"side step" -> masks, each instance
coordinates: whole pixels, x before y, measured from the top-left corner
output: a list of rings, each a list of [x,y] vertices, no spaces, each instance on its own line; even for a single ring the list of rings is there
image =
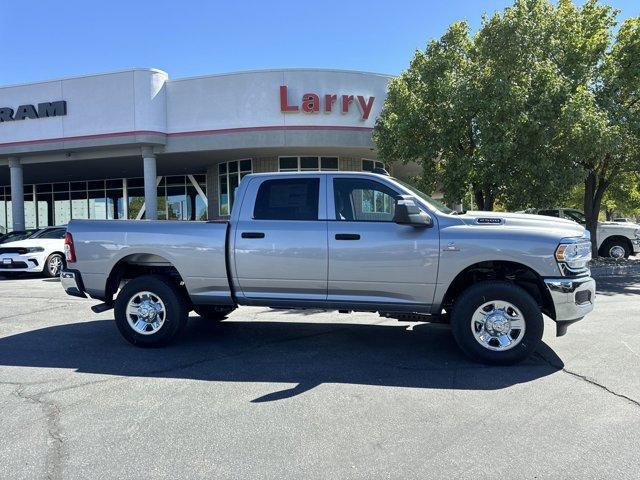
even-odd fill
[[[98,314],[114,308],[114,305],[111,303],[103,303],[92,306],[91,309],[94,313]]]
[[[419,313],[401,312],[378,312],[381,317],[397,319],[398,321],[417,322],[442,323],[448,323],[448,319],[440,315],[435,315]]]

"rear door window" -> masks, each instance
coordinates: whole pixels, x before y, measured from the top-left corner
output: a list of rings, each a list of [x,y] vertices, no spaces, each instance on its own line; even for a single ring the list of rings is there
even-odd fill
[[[257,220],[318,220],[319,190],[319,178],[300,178],[298,179],[284,179],[266,180],[260,186],[256,197],[253,218]]]

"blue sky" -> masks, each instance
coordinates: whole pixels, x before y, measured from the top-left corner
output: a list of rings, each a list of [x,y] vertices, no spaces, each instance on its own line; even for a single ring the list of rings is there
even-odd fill
[[[458,19],[467,19],[474,29],[479,26],[482,13],[499,10],[510,4],[510,0],[384,1],[374,0],[352,1],[318,0],[310,2],[300,0],[232,1],[60,0],[56,1],[0,0],[0,86],[88,73],[95,73],[134,67],[156,67],[167,71],[172,78],[242,70],[287,67],[309,67],[351,69],[396,74],[406,67],[416,48],[423,48],[429,39],[440,36],[451,22]],[[640,0],[609,0],[609,4],[621,10],[621,18],[640,14]]]

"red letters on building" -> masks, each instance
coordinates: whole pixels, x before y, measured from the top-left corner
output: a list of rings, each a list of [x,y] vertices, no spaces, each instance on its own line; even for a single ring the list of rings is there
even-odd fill
[[[368,119],[370,113],[375,99],[372,95],[366,102],[363,96],[359,95],[357,97],[358,103],[360,107],[363,121],[364,120]]]
[[[342,113],[347,113],[349,110],[349,106],[350,104],[353,100],[354,96],[352,95],[342,95]]]
[[[302,110],[307,113],[314,113],[319,112],[319,103],[320,101],[318,95],[311,93],[305,93],[302,98]]]
[[[297,105],[288,105],[288,98],[287,86],[280,86],[280,103],[282,112],[296,112],[299,110]]]
[[[320,102],[320,96],[315,93],[306,93],[302,95],[302,99],[301,108],[295,103],[290,104],[288,96],[288,88],[285,84],[280,87],[280,100],[281,112],[286,113],[298,112],[301,110],[305,113],[318,113],[321,107]],[[361,95],[356,96],[344,94],[341,97],[341,111],[344,115],[349,112],[351,104],[357,99],[357,105],[360,111],[362,120],[366,120],[369,118],[375,99],[374,95],[367,98]],[[338,99],[338,94],[324,94],[324,113],[331,113],[333,110],[333,105]]]
[[[332,110],[333,103],[337,100],[337,95],[333,94],[326,94],[325,97],[325,106],[324,111],[329,114]]]

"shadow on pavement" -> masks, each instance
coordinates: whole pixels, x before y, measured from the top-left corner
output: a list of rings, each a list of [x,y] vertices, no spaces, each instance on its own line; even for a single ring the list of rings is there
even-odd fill
[[[323,383],[338,383],[419,388],[493,390],[531,381],[557,372],[564,364],[546,344],[542,344],[534,358],[514,367],[489,367],[469,362],[456,347],[449,330],[440,326],[419,324],[409,331],[405,325],[335,324],[228,320],[221,323],[213,323],[197,318],[192,318],[184,336],[173,345],[160,349],[142,349],[131,346],[120,337],[112,320],[92,321],[54,326],[22,333],[0,339],[0,366],[16,366],[73,369],[79,372],[122,376],[193,379],[206,381],[291,383],[297,386],[258,398],[254,402],[271,401],[292,397]]]
[[[612,296],[613,295],[636,295],[640,294],[640,274],[626,274],[624,275],[617,275],[598,277],[596,279],[596,289],[598,295]]]

